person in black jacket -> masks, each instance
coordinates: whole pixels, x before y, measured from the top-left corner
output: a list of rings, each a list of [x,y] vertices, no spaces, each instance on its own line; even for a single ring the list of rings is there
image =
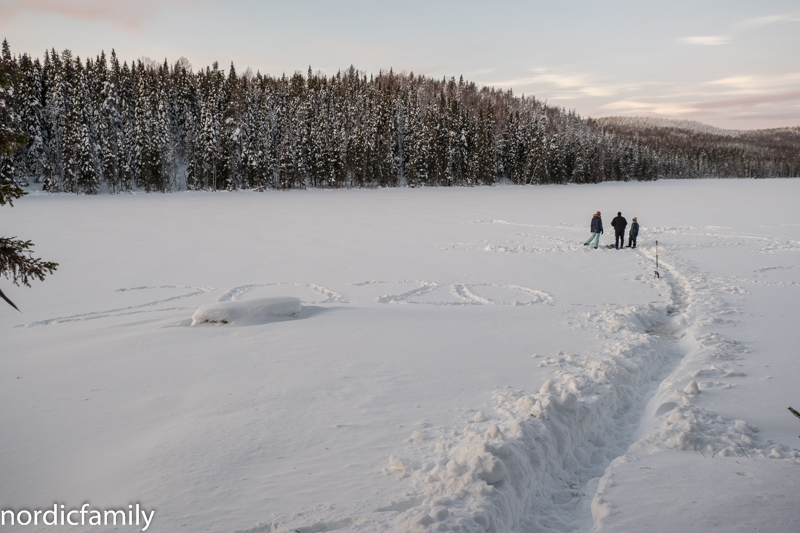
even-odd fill
[[[592,234],[588,240],[584,242],[584,246],[589,245],[593,240],[595,241],[594,248],[597,249],[599,245],[599,236],[603,233],[603,229],[600,210],[599,212],[598,210],[592,218],[590,230]]]
[[[615,248],[618,250],[625,247],[624,242],[625,238],[624,234],[627,224],[627,220],[622,216],[620,211],[618,214],[611,222],[612,227],[614,227],[615,231]]]
[[[628,247],[635,248],[639,229],[639,225],[637,221],[637,217],[633,217],[631,227],[629,233],[629,243]]]

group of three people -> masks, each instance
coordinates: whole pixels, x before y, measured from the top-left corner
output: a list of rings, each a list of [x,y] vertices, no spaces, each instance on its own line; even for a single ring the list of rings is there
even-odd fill
[[[622,215],[620,211],[610,224],[615,230],[615,248],[620,249],[625,247],[624,241],[625,237],[624,233],[627,226],[627,221]],[[599,237],[603,232],[603,228],[600,210],[593,217],[591,223],[591,237],[583,244],[588,247],[594,240],[594,248],[598,248],[599,244]],[[628,247],[635,248],[639,229],[639,225],[636,217],[633,217],[629,235],[629,240]]]

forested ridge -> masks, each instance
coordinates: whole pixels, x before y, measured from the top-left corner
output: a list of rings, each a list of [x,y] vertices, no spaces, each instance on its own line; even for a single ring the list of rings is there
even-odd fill
[[[506,182],[515,184],[590,183],[615,180],[652,180],[661,178],[740,177],[800,177],[800,129],[768,130],[737,136],[650,126],[611,119],[591,120],[538,100],[452,78],[440,80],[391,71],[369,76],[352,68],[329,77],[312,71],[277,77],[247,71],[240,76],[232,63],[226,74],[216,63],[195,73],[185,59],[160,64],[144,58],[120,62],[114,51],[84,60],[68,51],[46,51],[42,59],[13,54],[4,40],[1,61],[13,71],[12,85],[0,94],[0,103],[9,111],[2,130],[26,136],[9,157],[0,155],[0,182],[39,183],[43,190],[82,193],[195,189],[284,189],[314,187],[475,186]]]
[[[664,176],[672,178],[727,177],[797,177],[800,170],[800,127],[759,130],[726,130],[695,122],[635,117],[608,117],[595,120],[604,130],[630,142],[645,144],[666,157],[661,157],[659,167]]]

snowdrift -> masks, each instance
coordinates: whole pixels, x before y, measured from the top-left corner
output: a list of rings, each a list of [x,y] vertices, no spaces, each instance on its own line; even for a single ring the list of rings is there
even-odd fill
[[[291,297],[271,297],[238,301],[232,301],[213,304],[206,304],[199,307],[192,316],[191,326],[202,324],[219,324],[256,325],[271,322],[278,318],[283,318],[297,315],[303,310],[299,298]]]

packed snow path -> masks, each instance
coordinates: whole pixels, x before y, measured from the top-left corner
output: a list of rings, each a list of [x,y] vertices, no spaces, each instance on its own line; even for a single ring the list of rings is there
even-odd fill
[[[680,290],[675,290],[673,280],[669,306],[660,308],[652,305],[628,307],[586,313],[583,327],[611,333],[612,341],[596,356],[583,357],[561,352],[542,361],[541,366],[556,366],[559,370],[534,394],[509,390],[494,394],[494,414],[489,418],[481,411],[466,430],[439,437],[423,463],[395,460],[391,467],[402,472],[412,471],[419,504],[401,514],[397,522],[401,530],[418,530],[428,526],[439,531],[572,531],[581,527],[585,520],[586,482],[601,476],[612,459],[624,453],[639,423],[647,397],[658,381],[680,361],[680,353],[672,339],[669,315],[684,312],[686,305]]]
[[[150,531],[189,530],[316,533],[326,531],[651,531],[696,530],[700,520],[712,520],[717,507],[746,525],[769,511],[775,531],[797,532],[798,512],[782,505],[781,494],[797,493],[797,426],[785,406],[800,403],[796,397],[798,333],[790,318],[799,314],[800,219],[795,206],[800,190],[797,180],[736,180],[557,187],[145,195],[107,197],[27,196],[12,210],[0,211],[5,229],[35,241],[38,255],[62,263],[57,273],[32,289],[3,288],[25,313],[2,309],[3,365],[0,498],[6,508],[42,508],[57,502],[112,507],[138,502],[157,511]],[[583,248],[590,215],[597,210],[639,217],[642,228],[637,251]],[[713,497],[720,485],[731,487],[730,503],[756,490],[762,506],[724,505]],[[689,491],[694,502],[709,501],[707,512],[682,512]],[[654,279],[654,239],[659,239],[661,279]],[[703,480],[686,475],[671,485],[670,476],[688,469],[703,472]],[[194,312],[211,319],[191,324]]]

